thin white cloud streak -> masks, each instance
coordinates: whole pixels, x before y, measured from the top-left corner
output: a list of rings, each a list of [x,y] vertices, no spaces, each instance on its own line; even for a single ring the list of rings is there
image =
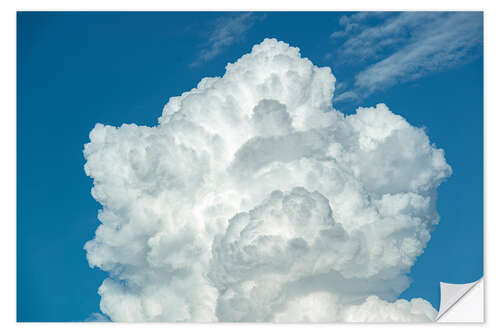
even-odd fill
[[[111,320],[104,315],[100,313],[93,313],[90,315],[85,320],[85,322],[108,322]]]
[[[482,14],[457,13],[429,24],[418,36],[416,40],[383,60],[373,65],[356,75],[355,85],[369,92],[385,88],[398,83],[414,80],[432,72],[441,71],[459,64],[466,60],[471,50],[482,42]]]
[[[339,52],[342,57],[347,61],[356,61],[365,60],[378,57],[380,53],[397,45],[409,41],[416,32],[415,28],[426,25],[430,21],[438,19],[444,15],[439,13],[415,12],[392,13],[378,12],[362,12],[348,17],[344,16],[339,20],[339,24],[346,26],[344,30],[347,37],[341,46]],[[366,20],[375,19],[374,25],[370,25]]]
[[[353,91],[345,91],[334,97],[334,102],[349,101],[356,101],[360,99],[359,95],[357,94]]]
[[[336,31],[331,34],[331,38],[342,38],[347,36],[351,33],[358,31],[364,27],[363,21],[370,18],[379,18],[389,15],[385,12],[360,12],[348,16],[344,15],[339,19],[339,24],[345,28],[342,30]]]
[[[374,26],[363,25],[358,23],[371,16],[367,15],[354,19],[355,23],[344,23],[352,19],[346,18],[340,22],[348,28],[354,24],[356,31],[352,28],[344,30],[345,34],[350,36],[342,44],[339,51],[339,56],[347,61],[378,61],[356,74],[354,81],[354,90],[357,95],[366,96],[377,90],[384,89],[399,83],[415,80],[432,72],[442,71],[466,62],[481,52],[477,49],[482,45],[483,28],[482,13],[476,12],[405,12],[397,14],[390,14],[385,20]]]
[[[197,66],[212,59],[221,53],[226,48],[241,39],[250,28],[259,20],[264,17],[261,15],[250,13],[244,13],[242,14],[227,15],[218,19],[213,30],[210,34],[207,42],[204,48],[200,52],[196,60],[190,66]]]

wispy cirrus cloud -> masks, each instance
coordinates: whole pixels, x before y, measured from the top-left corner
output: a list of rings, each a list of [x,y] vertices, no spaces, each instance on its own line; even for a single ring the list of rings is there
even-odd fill
[[[344,15],[339,19],[339,25],[345,29],[333,32],[331,35],[332,38],[340,38],[348,36],[351,33],[358,31],[364,27],[368,19],[375,19],[384,17],[390,15],[389,13],[385,12],[359,12],[348,16]]]
[[[109,318],[101,313],[100,313],[96,312],[98,313],[93,313],[88,316],[85,320],[85,322],[109,322],[110,320]]]
[[[240,13],[238,14],[231,14],[223,16],[216,20],[213,29],[210,33],[207,41],[201,50],[195,61],[191,63],[191,66],[197,66],[212,59],[224,51],[224,49],[233,44],[244,37],[245,33],[258,21],[264,18],[264,15],[260,15],[253,13]]]
[[[483,17],[481,12],[405,12],[401,13],[360,13],[342,17],[339,23],[343,26],[344,30],[332,33],[332,38],[336,39],[345,38],[338,52],[339,57],[348,61],[372,62],[354,77],[354,91],[350,92],[348,96],[366,96],[377,90],[384,89],[399,83],[415,80],[430,73],[444,70],[465,63],[479,54],[478,49],[482,45],[483,33]],[[337,100],[348,95],[340,94]],[[367,20],[372,20],[372,25],[367,24]]]

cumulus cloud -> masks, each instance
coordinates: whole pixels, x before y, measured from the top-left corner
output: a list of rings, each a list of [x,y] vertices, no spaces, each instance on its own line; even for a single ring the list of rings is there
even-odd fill
[[[97,216],[101,222],[93,239],[85,245],[89,264],[108,272],[109,276],[99,288],[101,311],[115,321],[187,321],[202,322],[225,321],[327,322],[335,321],[432,321],[438,312],[424,299],[398,300],[399,294],[409,286],[407,273],[428,242],[434,225],[440,220],[436,210],[437,186],[452,173],[442,150],[431,144],[423,129],[414,127],[383,104],[358,110],[355,114],[346,116],[332,107],[335,79],[329,68],[318,68],[301,55],[299,49],[273,39],[266,39],[237,61],[227,65],[223,77],[203,78],[195,88],[169,100],[156,126],[150,127],[125,124],[119,127],[97,124],[90,134],[90,142],[85,145],[85,172],[95,181],[91,193],[102,206]]]
[[[298,323],[309,322],[316,323],[337,321],[346,322],[355,322],[359,323],[368,322],[424,322],[431,321],[436,317],[436,312],[428,302],[422,299],[413,299],[410,301],[400,299],[394,302],[383,301],[378,296],[370,296],[362,303],[358,305],[350,305],[340,304],[337,295],[330,293],[321,292],[317,293],[312,293],[289,303],[287,311],[275,314],[275,321],[287,323]]]

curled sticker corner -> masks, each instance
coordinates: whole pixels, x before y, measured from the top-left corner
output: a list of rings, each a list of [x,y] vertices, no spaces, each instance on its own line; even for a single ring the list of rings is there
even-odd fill
[[[450,309],[451,309],[467,294],[477,285],[483,283],[483,277],[478,280],[470,283],[462,284],[452,284],[448,283],[440,282],[440,295],[441,295],[439,312],[436,318],[436,321],[443,322],[448,322],[448,320],[443,320],[443,315],[448,313]],[[476,322],[483,322],[482,306],[482,302],[483,298],[481,289],[480,299],[479,302],[481,302],[481,320],[470,320]],[[465,322],[470,321],[465,319],[459,321]],[[455,322],[455,320],[450,320],[450,322]],[[472,306],[478,306],[473,304]]]

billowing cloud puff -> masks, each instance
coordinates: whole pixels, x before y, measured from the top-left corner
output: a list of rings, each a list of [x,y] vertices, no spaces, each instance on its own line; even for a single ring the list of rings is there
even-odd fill
[[[340,303],[338,295],[326,292],[313,293],[290,302],[287,306],[286,311],[276,313],[274,317],[274,321],[288,323],[301,323],[303,322],[324,323],[336,321],[349,322],[419,322],[433,321],[437,313],[428,302],[420,298],[409,301],[400,299],[392,303],[384,301],[376,296],[369,296],[365,301],[358,305],[347,305],[344,303]]]
[[[89,264],[110,273],[99,289],[102,312],[115,321],[276,321],[280,322],[303,321],[321,322],[338,321],[432,321],[437,312],[423,299],[396,300],[409,283],[407,273],[428,242],[433,226],[440,220],[436,210],[436,187],[452,173],[442,151],[431,144],[424,130],[411,126],[404,118],[393,113],[383,104],[368,108],[359,108],[355,114],[347,116],[332,108],[335,79],[329,68],[319,68],[301,56],[298,49],[272,39],[266,39],[233,64],[228,64],[223,77],[203,78],[195,89],[169,100],[156,127],[125,125],[117,127],[96,124],[84,149],[86,173],[95,180],[91,195],[103,205],[97,216],[101,222],[93,239],[85,245]]]

